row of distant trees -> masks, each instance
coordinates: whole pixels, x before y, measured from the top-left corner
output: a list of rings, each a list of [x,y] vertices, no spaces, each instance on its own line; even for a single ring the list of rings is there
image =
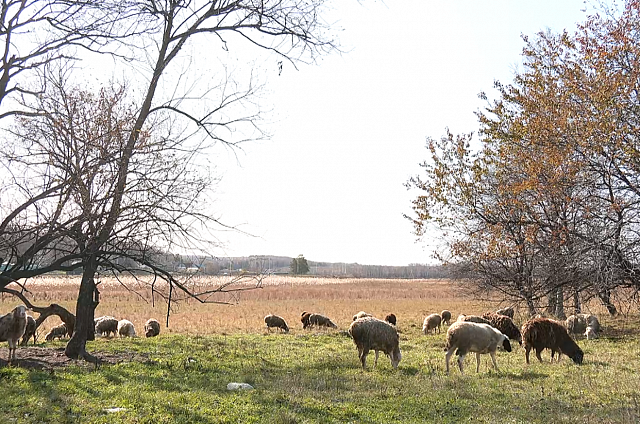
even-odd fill
[[[443,262],[453,264],[460,274],[474,282],[479,295],[497,295],[503,300],[523,303],[532,315],[544,308],[558,316],[564,316],[565,304],[579,311],[585,299],[598,298],[611,314],[617,313],[616,300],[637,303],[640,286],[640,110],[640,1],[626,0],[622,10],[604,10],[600,15],[590,16],[572,33],[540,33],[532,39],[524,38],[523,67],[510,85],[495,83],[500,97],[477,114],[480,127],[477,138],[472,134],[455,135],[449,131],[440,139],[428,138],[429,159],[422,163],[423,173],[412,178],[407,185],[419,192],[413,203],[412,221],[417,235],[422,236],[437,229],[443,233],[443,247],[438,256]]]

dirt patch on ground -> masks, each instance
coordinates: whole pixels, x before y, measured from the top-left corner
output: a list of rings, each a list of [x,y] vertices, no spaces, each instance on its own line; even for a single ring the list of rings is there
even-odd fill
[[[50,370],[64,368],[70,366],[78,366],[86,368],[95,368],[100,366],[109,365],[125,362],[146,362],[150,359],[144,355],[138,353],[128,352],[115,353],[111,352],[89,352],[99,360],[97,364],[88,362],[83,360],[76,360],[68,358],[64,352],[64,348],[53,348],[37,347],[22,347],[17,349],[16,356],[17,361],[13,366],[33,370]],[[7,366],[6,356],[8,353],[8,349],[0,349],[0,367]]]

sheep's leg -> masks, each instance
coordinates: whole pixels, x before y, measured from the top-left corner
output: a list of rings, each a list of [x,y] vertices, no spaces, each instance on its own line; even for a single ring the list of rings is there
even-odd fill
[[[495,352],[489,352],[494,366],[495,370],[498,371],[498,368],[495,356]]]
[[[450,358],[455,350],[455,347],[452,347],[447,351],[445,355],[446,367],[446,373],[449,374],[450,368],[449,366]]]
[[[543,361],[541,357],[541,353],[543,349],[538,349],[537,347],[536,352],[536,356],[539,361],[540,362],[542,363]],[[552,355],[553,355],[553,351],[552,350]],[[552,356],[552,361],[553,359],[553,357]]]
[[[480,361],[480,353],[476,352],[476,361],[477,363],[476,372],[479,373]]]
[[[378,355],[379,357],[379,351],[377,350],[375,350],[375,354],[374,367],[377,367]]]
[[[362,365],[363,371],[366,367],[366,358],[368,354],[369,350],[370,349],[365,348],[364,347],[360,353],[360,358]]]
[[[458,364],[461,374],[463,374],[463,363],[465,355],[466,354],[460,354],[458,357]]]
[[[529,364],[530,362],[530,354],[531,348],[530,346],[526,346],[525,348],[525,352],[526,364]]]

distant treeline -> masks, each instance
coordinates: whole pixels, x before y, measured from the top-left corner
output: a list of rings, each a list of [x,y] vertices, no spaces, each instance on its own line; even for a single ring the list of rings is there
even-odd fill
[[[289,274],[292,257],[278,256],[259,256],[215,258],[189,257],[178,255],[165,255],[164,260],[171,263],[174,272],[196,272],[207,275],[221,275],[244,272],[283,274]],[[416,264],[411,264],[404,266],[365,265],[354,263],[342,263],[316,262],[312,260],[307,260],[310,268],[308,275],[313,275],[326,277],[381,278],[446,278],[448,270],[444,267],[436,265]]]

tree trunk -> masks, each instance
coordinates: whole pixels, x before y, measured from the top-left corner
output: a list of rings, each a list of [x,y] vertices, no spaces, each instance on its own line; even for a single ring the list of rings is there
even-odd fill
[[[574,312],[574,314],[580,314],[581,312],[581,304],[580,295],[578,291],[579,290],[575,290],[573,294]]]
[[[598,296],[602,303],[607,309],[609,313],[611,316],[615,316],[617,314],[617,310],[616,306],[612,303],[610,298],[611,296],[611,291],[608,289],[601,289],[603,290],[598,290]]]
[[[91,362],[95,362],[95,358],[90,355],[86,352],[86,342],[89,340],[94,340],[94,314],[99,302],[99,293],[96,286],[94,278],[97,271],[97,263],[95,257],[85,263],[76,308],[76,321],[75,330],[65,349],[65,355],[70,358],[75,359],[85,359]]]
[[[548,303],[545,311],[547,315],[551,316],[555,316],[556,315],[557,303],[558,296],[557,292],[558,288],[556,287],[552,289],[551,289],[547,296]]]
[[[566,315],[564,311],[564,291],[562,286],[556,288],[556,303],[555,316],[560,319],[564,320],[566,319]]]

